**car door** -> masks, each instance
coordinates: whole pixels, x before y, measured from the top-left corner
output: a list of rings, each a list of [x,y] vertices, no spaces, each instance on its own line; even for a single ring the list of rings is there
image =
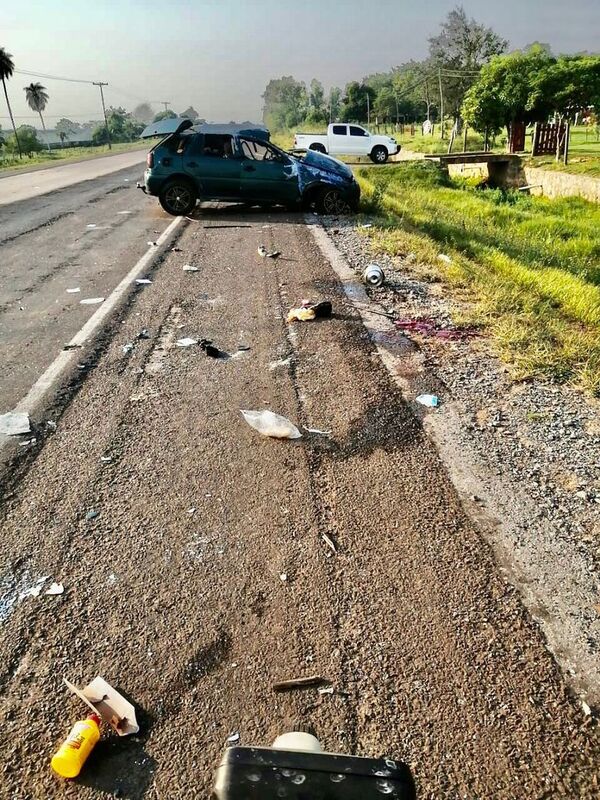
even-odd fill
[[[241,194],[244,201],[251,203],[280,203],[287,206],[295,205],[299,196],[297,169],[294,161],[286,156],[283,152],[263,141],[242,137],[238,141],[239,153],[241,157]]]
[[[208,135],[198,134],[192,144],[186,148],[183,158],[183,165],[186,172],[193,177],[201,199],[239,200],[241,195],[240,177],[241,167],[240,159],[235,157],[231,135]]]
[[[347,125],[339,124],[334,124],[331,128],[331,133],[329,137],[329,145],[328,152],[333,155],[338,154],[345,154],[349,152],[348,148],[350,144]]]
[[[351,154],[358,155],[367,155],[370,151],[370,136],[369,132],[359,126],[349,125],[349,131],[350,149],[347,151]]]

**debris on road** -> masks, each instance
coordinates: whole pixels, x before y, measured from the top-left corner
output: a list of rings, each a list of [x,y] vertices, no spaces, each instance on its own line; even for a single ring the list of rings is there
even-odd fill
[[[198,344],[198,341],[190,337],[185,337],[176,341],[176,346],[181,347],[187,347]]]
[[[331,430],[323,430],[315,428],[309,428],[305,426],[301,426],[308,432],[314,434],[321,435],[330,436],[332,432]]]
[[[140,340],[144,339],[148,339],[150,338],[150,334],[148,330],[144,328],[137,335],[137,339]]]
[[[37,440],[34,436],[33,438],[30,439],[25,441],[20,442],[18,446],[23,447],[36,444]]]
[[[147,244],[149,246],[157,246],[157,242],[155,241],[148,241]]]
[[[29,596],[38,597],[40,594],[44,583],[48,580],[49,576],[44,576],[39,578],[33,586],[20,593],[18,597],[19,601]]]
[[[200,342],[201,349],[205,352],[207,356],[218,359],[223,359],[228,357],[228,354],[220,350],[212,344],[212,340],[202,339]]]
[[[79,344],[68,343],[63,346],[63,351],[68,351],[77,349],[81,349],[83,346]]]
[[[30,421],[29,414],[24,412],[15,412],[13,411],[0,415],[0,434],[8,435],[9,436],[18,435],[31,432]]]
[[[269,410],[258,411],[248,410],[240,410],[243,416],[248,425],[264,435],[274,438],[281,438],[294,439],[301,438],[302,434],[290,420]]]
[[[78,721],[72,728],[69,734],[51,760],[51,766],[54,772],[61,777],[68,779],[78,777],[88,757],[99,740],[101,735],[99,725],[101,721],[100,717],[95,713],[90,715],[84,720]]]
[[[68,288],[66,291],[66,292],[71,294],[78,293],[81,291],[80,287],[77,287],[73,288]]]
[[[287,582],[288,578],[287,573],[283,572],[284,573],[280,573],[280,580],[283,582]]]
[[[375,263],[370,263],[363,272],[363,280],[365,284],[375,287],[379,287],[383,285],[385,281],[385,276],[381,267]]]
[[[87,227],[89,229],[93,229],[97,227],[97,225],[95,224],[87,224],[86,228]]]
[[[122,346],[122,350],[123,354],[127,355],[128,354],[132,351],[134,347],[133,343],[128,343]]]
[[[100,458],[101,462],[105,463],[109,463],[112,462],[112,456],[101,456]]]
[[[442,340],[459,341],[480,336],[480,332],[475,326],[449,327],[443,327],[438,321],[431,317],[420,317],[416,318],[395,319],[394,324],[399,330],[412,331],[427,336],[433,336]]]
[[[334,693],[334,689],[333,685],[328,687],[322,687],[318,689],[318,693],[321,695],[333,695]]]
[[[287,315],[286,321],[289,323],[293,321],[309,321],[318,318],[330,318],[332,314],[332,305],[331,301],[320,301],[315,303],[305,300],[300,307],[292,308]]]
[[[185,264],[182,269],[186,272],[196,272],[200,271],[198,267],[189,264]]]
[[[234,732],[228,736],[226,740],[228,744],[234,744],[239,742],[240,740],[240,736],[239,732]]]
[[[145,278],[139,278],[134,282],[139,285],[144,285],[151,284],[152,280]]]
[[[99,516],[99,511],[98,511],[94,509],[90,509],[86,514],[85,518],[87,521],[91,521]]]
[[[74,685],[65,678],[63,680],[67,687],[92,709],[107,724],[111,726],[119,736],[125,736],[139,732],[134,706],[101,677],[97,677],[81,690]]]
[[[258,252],[259,256],[269,258],[276,258],[281,255],[280,251],[274,250],[276,251],[269,252],[262,244],[258,248]]]
[[[437,395],[427,394],[422,394],[417,397],[415,401],[422,405],[431,408],[435,408],[439,406],[439,399]]]
[[[329,681],[318,675],[313,675],[311,676],[303,677],[281,681],[273,684],[274,691],[279,692],[283,692],[298,689],[317,687],[330,683]]]
[[[95,298],[87,298],[80,301],[80,304],[89,305],[99,304],[103,302],[104,302],[105,297],[97,297]]]
[[[227,229],[250,228],[253,226],[250,224],[213,224],[211,225],[203,225],[203,229]]]
[[[373,224],[371,223],[364,223],[359,226],[361,228],[367,229],[373,227]]]
[[[62,583],[53,582],[50,587],[46,590],[44,594],[49,596],[53,596],[62,595],[64,592],[64,587]]]
[[[337,554],[337,548],[335,544],[331,538],[327,535],[327,534],[323,533],[321,535],[323,540],[326,544],[332,551],[335,554]]]

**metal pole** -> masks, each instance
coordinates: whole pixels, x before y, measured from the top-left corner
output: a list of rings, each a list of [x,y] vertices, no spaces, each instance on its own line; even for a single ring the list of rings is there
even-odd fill
[[[109,150],[112,148],[109,129],[107,119],[105,104],[103,92],[103,87],[109,84],[106,82],[94,82],[92,83],[100,88],[101,99],[106,130],[107,136],[107,141]]]
[[[164,110],[166,111],[168,110],[168,106],[172,104],[171,103],[170,101],[160,101],[164,106]]]
[[[367,124],[370,125],[370,99],[369,94],[367,89]]]
[[[444,137],[444,106],[442,85],[441,70],[441,66],[438,70],[439,85],[440,99],[440,138],[443,139]]]

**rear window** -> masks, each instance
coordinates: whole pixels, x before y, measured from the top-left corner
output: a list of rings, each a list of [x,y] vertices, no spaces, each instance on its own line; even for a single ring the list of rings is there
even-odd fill
[[[333,134],[340,135],[346,135],[347,129],[345,125],[334,125],[333,128]]]
[[[172,134],[157,145],[164,148],[173,154],[182,154],[186,149],[192,137],[188,135],[180,134]]]
[[[350,126],[350,135],[353,136],[361,136],[361,137],[366,135],[366,133],[364,129],[354,126]]]

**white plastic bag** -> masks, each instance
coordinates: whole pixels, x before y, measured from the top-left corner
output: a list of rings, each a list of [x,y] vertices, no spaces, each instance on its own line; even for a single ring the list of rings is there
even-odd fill
[[[269,410],[258,411],[250,410],[241,410],[242,415],[248,424],[263,435],[275,438],[283,438],[294,439],[301,438],[302,434],[288,419]]]

